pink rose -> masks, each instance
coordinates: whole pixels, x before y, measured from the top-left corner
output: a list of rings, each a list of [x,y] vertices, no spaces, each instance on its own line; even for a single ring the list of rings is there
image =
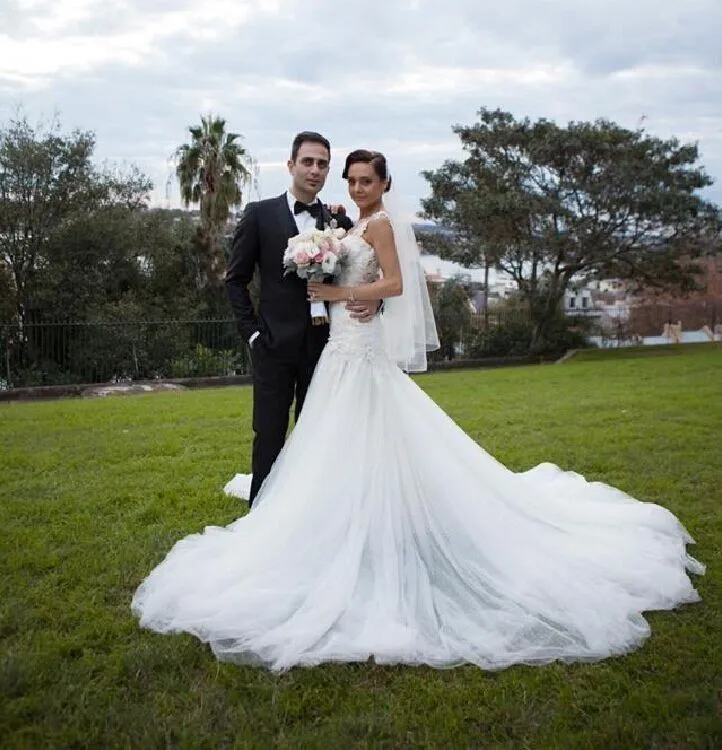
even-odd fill
[[[311,259],[308,253],[304,251],[301,251],[297,253],[295,258],[297,265],[301,266],[308,265]]]
[[[313,257],[314,262],[322,262],[324,258],[324,254],[322,250],[318,250]]]

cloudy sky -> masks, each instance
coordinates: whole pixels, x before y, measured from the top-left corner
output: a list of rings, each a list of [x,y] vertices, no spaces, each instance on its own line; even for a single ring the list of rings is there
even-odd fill
[[[264,197],[279,193],[288,185],[285,164],[292,135],[300,129],[321,130],[333,143],[332,175],[323,196],[332,201],[346,198],[340,169],[345,152],[361,146],[383,150],[389,158],[395,181],[409,211],[416,211],[427,187],[419,172],[461,155],[451,125],[473,123],[480,106],[505,108],[518,117],[547,117],[562,122],[606,117],[632,129],[641,123],[656,135],[698,141],[706,169],[718,182],[707,194],[722,204],[722,4],[721,0],[600,0],[587,5],[580,0],[403,0],[202,0],[0,0],[0,122],[6,122],[21,106],[32,122],[58,113],[65,128],[92,129],[98,137],[97,157],[117,164],[135,163],[155,181],[154,203],[166,204],[166,183],[172,171],[169,156],[204,111],[224,116],[260,164],[259,194]],[[169,204],[178,205],[178,189],[171,183]]]

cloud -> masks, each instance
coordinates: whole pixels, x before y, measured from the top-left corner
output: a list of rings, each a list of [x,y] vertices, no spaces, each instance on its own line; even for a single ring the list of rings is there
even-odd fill
[[[99,158],[137,163],[156,181],[155,201],[166,202],[166,182],[173,170],[168,158],[201,113],[211,111],[226,117],[230,128],[243,133],[245,147],[260,162],[260,193],[270,195],[286,188],[285,162],[294,132],[315,128],[333,140],[333,173],[324,195],[331,200],[345,199],[339,164],[348,150],[364,145],[386,151],[404,202],[414,211],[427,188],[419,172],[461,155],[451,125],[474,122],[479,106],[502,107],[518,116],[548,117],[561,122],[605,117],[631,128],[643,123],[654,135],[699,141],[702,158],[711,175],[722,178],[722,57],[718,40],[722,27],[722,8],[717,0],[688,0],[684,5],[670,0],[611,0],[587,6],[573,0],[508,0],[491,8],[474,0],[374,0],[348,5],[319,0],[207,0],[201,4],[183,0],[120,0],[112,5],[93,0],[6,0],[0,18],[0,119],[11,117],[18,102],[34,117],[58,111],[64,124],[96,131]],[[722,203],[720,185],[711,188],[709,195]],[[171,201],[177,202],[177,190],[171,181]]]

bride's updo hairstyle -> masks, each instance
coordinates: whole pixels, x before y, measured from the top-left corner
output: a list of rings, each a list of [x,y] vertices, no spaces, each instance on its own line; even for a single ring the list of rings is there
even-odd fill
[[[362,163],[371,164],[375,172],[380,179],[387,182],[386,187],[384,192],[389,192],[391,185],[391,178],[388,174],[387,164],[385,156],[380,152],[363,149],[357,149],[348,154],[342,174],[342,179],[347,179],[350,166],[356,163]]]

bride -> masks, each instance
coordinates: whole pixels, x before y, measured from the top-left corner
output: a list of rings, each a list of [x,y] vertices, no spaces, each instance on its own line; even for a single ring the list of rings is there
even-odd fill
[[[355,151],[348,156],[343,174],[361,218],[344,240],[349,258],[337,285],[309,284],[309,297],[330,301],[331,333],[313,378],[300,419],[249,512],[225,528],[211,527],[180,540],[138,588],[131,605],[142,626],[163,633],[186,631],[207,642],[220,660],[263,665],[275,670],[330,661],[423,664],[446,668],[468,662],[490,670],[512,665],[600,659],[638,647],[651,631],[642,613],[699,600],[687,572],[704,573],[704,567],[685,552],[691,537],[673,514],[659,505],[637,501],[617,489],[546,463],[520,474],[510,471],[477,445],[404,373],[426,370],[426,351],[439,346],[411,225],[384,208],[390,181],[384,156],[376,152]],[[383,314],[365,325],[349,317],[344,301],[385,299]],[[249,479],[239,474],[226,490],[239,495]]]

